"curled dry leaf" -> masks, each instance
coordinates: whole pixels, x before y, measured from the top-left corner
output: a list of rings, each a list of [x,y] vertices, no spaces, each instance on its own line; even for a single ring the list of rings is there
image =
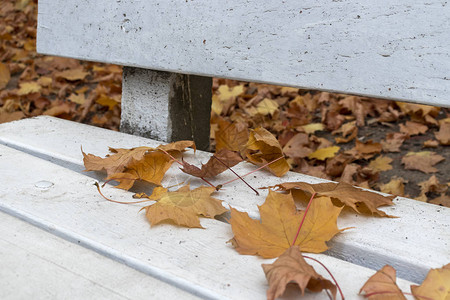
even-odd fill
[[[306,262],[297,246],[293,246],[288,249],[272,264],[261,264],[269,284],[269,288],[267,292],[267,299],[272,300],[282,296],[289,282],[295,282],[299,287],[303,296],[305,289],[307,289],[313,292],[320,292],[326,289],[329,290],[335,300],[337,290],[336,286],[330,281],[324,278],[315,271],[313,267]]]
[[[421,193],[424,194],[429,192],[438,193],[443,193],[447,191],[448,187],[448,186],[444,184],[440,184],[439,180],[438,179],[435,175],[432,175],[428,180],[421,182],[418,184],[421,188]]]
[[[202,164],[201,169],[184,161],[183,162],[183,166],[180,170],[195,177],[201,177],[205,178],[214,177],[219,174],[241,162],[242,158],[239,153],[223,148],[216,153],[212,156],[210,158],[206,164]]]
[[[270,132],[265,129],[260,127],[251,131],[248,142],[246,146],[247,147],[246,154],[249,161],[257,165],[263,165],[275,160],[283,155],[281,147],[279,143],[276,139]],[[269,169],[271,173],[279,177],[283,176],[284,174],[288,172],[290,167],[285,158],[282,158],[268,165],[268,169]]]
[[[132,187],[135,181],[139,179],[159,185],[165,173],[169,168],[173,162],[167,154],[156,150],[161,149],[174,155],[183,151],[188,147],[193,147],[195,150],[195,144],[191,141],[180,141],[165,145],[161,145],[156,148],[148,147],[139,147],[128,149],[119,149],[109,148],[111,153],[104,158],[99,157],[92,154],[87,154],[82,151],[85,171],[107,171],[107,180],[115,180],[119,182],[118,188],[128,189]]]
[[[156,189],[149,199],[157,201],[155,204],[142,208],[146,210],[146,216],[152,226],[165,221],[171,221],[178,225],[193,228],[203,228],[200,223],[199,216],[212,218],[227,211],[222,205],[222,201],[210,196],[216,190],[212,187],[200,187],[190,191],[190,186],[184,186],[174,192],[169,192],[162,188]]]
[[[420,286],[415,285],[411,285],[411,290],[413,295],[418,299],[448,300],[450,299],[450,264],[448,264],[439,269],[431,269],[427,275],[427,276]]]
[[[402,164],[405,164],[405,169],[416,170],[421,171],[425,173],[433,173],[439,171],[432,166],[440,162],[445,159],[443,156],[439,155],[434,152],[426,151],[421,152],[410,152],[405,155],[402,159]]]
[[[389,265],[385,265],[382,269],[378,271],[372,276],[368,280],[363,286],[360,290],[360,295],[363,291],[365,297],[371,300],[406,300],[405,296],[396,283],[396,272],[394,268]]]
[[[282,194],[269,190],[269,194],[264,204],[258,207],[260,212],[261,221],[252,219],[244,212],[231,208],[231,217],[230,222],[234,235],[231,242],[239,253],[249,255],[259,255],[265,258],[272,258],[280,256],[286,249],[290,248],[293,242],[304,214],[304,211],[297,211],[293,198],[290,194]],[[295,244],[300,247],[300,250],[307,252],[319,253],[328,249],[325,242],[341,231],[337,226],[337,218],[343,208],[334,207],[329,197],[318,197],[313,200]]]
[[[387,205],[393,205],[392,200],[395,196],[385,196],[372,192],[366,191],[343,182],[337,183],[331,182],[315,184],[311,184],[304,182],[287,182],[278,185],[272,186],[284,191],[292,191],[294,198],[300,200],[309,199],[310,195],[315,192],[319,196],[329,197],[333,200],[341,203],[350,207],[359,213],[368,211],[373,214],[383,217],[391,217],[384,212],[376,208]]]

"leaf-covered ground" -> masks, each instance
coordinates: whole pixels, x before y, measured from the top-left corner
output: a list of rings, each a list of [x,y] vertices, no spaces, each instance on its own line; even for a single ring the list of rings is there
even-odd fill
[[[282,147],[292,170],[324,178],[341,181],[398,195],[403,195],[450,207],[449,175],[450,159],[450,111],[447,109],[343,95],[219,79],[215,79],[213,84],[212,141],[215,146],[215,134],[220,122],[234,122],[240,128],[255,128],[262,126],[276,136]],[[120,122],[121,67],[116,66],[41,55],[36,54],[36,31],[37,1],[27,0],[3,0],[0,5],[0,123],[45,114],[117,130]]]

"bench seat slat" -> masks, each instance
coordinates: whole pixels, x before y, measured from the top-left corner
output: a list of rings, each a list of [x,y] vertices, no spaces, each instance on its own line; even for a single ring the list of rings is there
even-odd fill
[[[203,298],[218,299],[251,299],[264,297],[267,285],[260,264],[273,262],[254,256],[239,255],[226,241],[233,236],[229,225],[216,220],[203,219],[202,224],[206,229],[186,229],[165,224],[150,228],[142,213],[138,213],[139,205],[116,205],[102,199],[92,186],[93,180],[89,177],[5,146],[0,145],[0,152],[2,156],[0,163],[0,180],[3,184],[0,190],[0,210],[23,219],[52,233],[151,275]],[[337,278],[349,299],[358,299],[357,292],[367,278],[374,274],[371,270],[324,255],[313,255],[329,267]],[[105,191],[107,195],[120,201],[127,201],[132,193],[110,188]],[[53,184],[49,189],[43,189],[35,184],[44,180]],[[401,287],[407,290],[410,283],[399,279]],[[321,299],[323,295],[312,294],[306,299]]]
[[[338,258],[371,268],[377,269],[386,264],[392,264],[397,270],[400,277],[416,282],[421,282],[430,268],[437,268],[450,261],[449,243],[450,239],[450,209],[397,196],[394,207],[383,208],[387,213],[401,217],[392,219],[380,218],[367,218],[345,210],[338,221],[340,227],[357,227],[334,237],[329,254]],[[71,162],[70,166],[78,171],[83,169],[80,145],[86,152],[102,155],[107,153],[108,146],[114,147],[157,146],[160,142],[49,117],[39,117],[0,125],[0,143],[24,149],[35,154],[44,154],[47,159],[57,158],[59,162]],[[266,190],[261,190],[262,196],[256,196],[243,184],[237,181],[223,189],[217,196],[234,207],[247,212],[253,217],[258,218],[257,206],[264,202]],[[280,179],[262,171],[254,174],[247,180],[255,187],[267,186],[286,181],[304,181],[312,183],[325,182],[324,180],[292,172]],[[180,172],[175,164],[167,173],[164,185],[168,186],[190,179],[192,185],[203,183]],[[190,161],[205,161],[210,154],[198,151],[194,158],[191,153],[186,155]],[[240,175],[254,169],[252,165],[243,163],[234,168]],[[224,173],[214,182],[221,183],[233,178],[233,174]],[[66,134],[57,134],[53,128],[57,128]]]
[[[305,0],[300,3],[295,0],[272,3],[268,1],[183,1],[167,0],[82,2],[75,0],[41,0],[39,4],[38,20],[37,49],[40,53],[170,72],[237,79],[314,89],[408,101],[440,106],[450,106],[448,95],[450,88],[449,72],[450,64],[449,14],[448,3],[436,0],[346,1]]]
[[[83,247],[76,245],[0,211],[0,299],[7,299],[150,299],[165,299],[169,298],[198,299],[193,295],[166,283],[144,274]]]

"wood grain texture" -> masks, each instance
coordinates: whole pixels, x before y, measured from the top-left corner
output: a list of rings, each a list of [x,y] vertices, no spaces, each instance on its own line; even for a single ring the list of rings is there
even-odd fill
[[[432,104],[440,106],[450,106],[448,95],[450,88],[450,4],[444,1],[431,0],[333,1],[318,0],[295,1],[237,1],[191,1],[169,0],[134,1],[130,0],[114,1],[43,0],[39,2],[37,48],[40,53],[181,73],[230,78],[385,98]]]
[[[422,282],[430,267],[441,267],[446,261],[450,261],[450,254],[447,243],[450,239],[450,209],[420,202],[398,196],[395,201],[396,206],[383,208],[384,212],[400,217],[392,219],[362,217],[350,211],[345,211],[338,220],[339,227],[357,227],[334,238],[329,254],[338,258],[371,268],[380,268],[388,263],[396,268],[400,277],[416,282]],[[107,155],[108,147],[127,148],[145,145],[156,147],[160,142],[50,117],[39,117],[0,125],[0,142],[23,150],[56,162],[77,171],[83,170],[80,146],[87,152],[102,156]],[[233,184],[228,185],[217,194],[218,198],[224,200],[230,205],[240,210],[248,212],[253,218],[258,218],[257,205],[262,205],[268,190],[260,190],[261,196],[257,196],[243,183],[237,181]],[[256,188],[288,181],[303,181],[313,183],[325,182],[325,180],[297,173],[290,172],[281,178],[277,178],[261,170],[249,177],[248,182]],[[164,187],[189,181],[193,187],[203,182],[179,171],[175,164],[168,172],[163,182]],[[186,153],[185,158],[188,162],[199,164],[206,161],[210,154],[198,150],[195,156],[191,153]],[[242,163],[233,168],[239,174],[244,174],[256,168],[250,164]],[[233,174],[225,172],[212,182],[219,184],[234,178]],[[82,174],[95,175],[91,172]],[[56,132],[51,128],[59,128]],[[64,165],[65,161],[71,164]]]
[[[264,299],[267,285],[260,263],[270,263],[274,261],[252,256],[240,255],[226,242],[232,235],[230,225],[216,220],[202,219],[202,225],[207,229],[189,229],[163,224],[151,228],[137,205],[119,205],[103,200],[92,185],[92,179],[82,174],[77,173],[43,160],[7,147],[0,145],[0,153],[2,154],[0,180],[4,184],[0,186],[0,210],[29,222],[67,240],[81,245],[168,283],[178,288],[184,289],[202,298],[209,299]],[[358,290],[375,271],[336,259],[322,254],[312,256],[326,265],[340,281],[341,286],[348,299],[359,299]],[[126,201],[131,198],[131,192],[108,188],[105,192],[111,197],[120,201]],[[52,186],[45,189],[37,188],[36,183],[42,180],[53,182]],[[324,299],[324,294],[308,294],[304,299]],[[173,293],[162,291],[158,296],[172,299]],[[400,286],[406,290],[411,282],[399,280]],[[318,264],[313,265],[327,278]],[[298,294],[294,293],[286,299],[295,299]],[[44,285],[47,278],[37,278]],[[93,280],[94,284],[100,280]]]
[[[0,211],[0,299],[9,299],[169,299],[199,299],[193,295],[103,256],[93,251],[69,242],[18,219],[4,213]]]

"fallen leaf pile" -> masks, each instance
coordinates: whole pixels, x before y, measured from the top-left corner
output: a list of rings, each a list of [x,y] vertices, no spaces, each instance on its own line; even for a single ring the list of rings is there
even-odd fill
[[[449,180],[446,171],[450,156],[450,111],[445,108],[361,97],[310,91],[292,88],[219,79],[215,79],[213,85],[213,106],[211,124],[211,136],[217,148],[226,148],[236,151],[240,151],[250,129],[263,128],[274,135],[278,141],[287,160],[290,170],[318,177],[347,183],[424,201],[446,205],[450,196],[446,190],[430,193],[421,193],[419,184],[434,175],[445,184]],[[254,163],[264,163],[266,160],[255,157]],[[255,134],[250,134],[252,140]]]
[[[117,130],[120,120],[120,113],[122,70],[119,66],[80,61],[73,59],[40,55],[36,53],[36,34],[37,0],[2,0],[0,7],[0,123],[41,115],[48,115],[91,124]]]

